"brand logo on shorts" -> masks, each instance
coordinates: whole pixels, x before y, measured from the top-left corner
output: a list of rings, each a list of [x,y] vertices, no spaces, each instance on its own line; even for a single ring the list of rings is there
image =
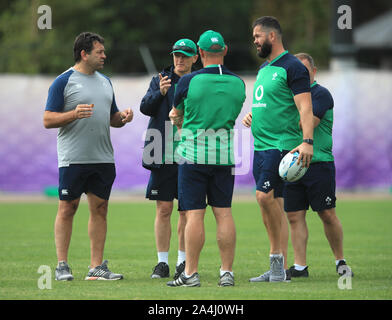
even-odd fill
[[[68,195],[69,194],[67,189],[62,189],[61,192],[62,195]]]
[[[331,205],[332,201],[333,200],[329,197],[328,196],[325,200],[327,204],[327,205]]]
[[[266,188],[270,187],[270,182],[269,181],[265,181],[263,187],[264,189],[268,189]]]
[[[154,195],[158,195],[158,190],[151,190],[151,194]]]

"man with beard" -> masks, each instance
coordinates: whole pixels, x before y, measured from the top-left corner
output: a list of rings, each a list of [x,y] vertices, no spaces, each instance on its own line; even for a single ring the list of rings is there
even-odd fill
[[[254,138],[254,152],[253,173],[256,184],[256,198],[261,210],[262,216],[268,235],[270,243],[270,269],[262,275],[250,279],[251,282],[280,282],[289,280],[284,267],[284,257],[281,244],[282,222],[285,218],[282,203],[277,198],[282,197],[283,183],[278,174],[279,163],[284,155],[288,152],[299,152],[299,162],[308,167],[311,161],[313,153],[313,116],[308,71],[300,61],[283,48],[281,26],[275,17],[264,16],[257,19],[253,25],[254,44],[256,45],[258,56],[267,60],[259,70],[254,87],[252,111],[242,120],[245,126],[251,127]],[[303,139],[300,130],[299,121],[301,120]]]

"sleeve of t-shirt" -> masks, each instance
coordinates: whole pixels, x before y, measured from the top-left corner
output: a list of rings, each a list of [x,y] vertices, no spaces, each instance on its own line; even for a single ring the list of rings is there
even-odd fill
[[[330,93],[327,89],[323,89],[313,96],[312,94],[312,96],[313,114],[320,119],[322,119],[328,110],[333,108],[334,104],[333,98],[332,97]]]
[[[301,93],[310,92],[310,82],[309,73],[306,67],[298,60],[299,61],[294,63],[288,68],[287,73],[287,82],[289,87],[294,95],[300,94]]]
[[[113,86],[111,82],[110,78],[104,75],[103,75],[109,82],[112,88],[113,94],[111,108],[110,114],[112,115],[119,111],[119,110],[116,103],[114,91]]]
[[[111,109],[110,114],[112,115],[119,111],[119,110],[116,103],[114,91],[113,94]]]
[[[173,101],[173,105],[176,109],[183,110],[184,110],[184,101],[187,96],[189,87],[190,80],[193,78],[189,75],[184,75],[186,76],[181,77],[176,87]]]
[[[47,101],[45,110],[47,111],[58,112],[62,112],[64,107],[64,90],[68,82],[68,80],[70,76],[73,72],[72,70],[69,71],[64,73],[57,77],[49,88]]]

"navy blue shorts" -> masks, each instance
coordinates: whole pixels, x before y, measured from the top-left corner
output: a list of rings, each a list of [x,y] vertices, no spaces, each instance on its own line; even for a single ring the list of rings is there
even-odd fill
[[[261,191],[267,193],[273,189],[275,198],[283,196],[284,181],[280,178],[279,173],[279,166],[280,162],[283,157],[288,151],[281,151],[277,149],[269,149],[271,150],[259,151],[254,151],[253,168],[253,176],[255,180],[256,184],[256,190]]]
[[[303,210],[308,210],[310,205],[313,211],[317,212],[328,209],[335,208],[336,200],[335,189],[336,191],[335,174],[335,167],[334,162],[318,162],[316,163],[312,163],[306,173],[299,181],[293,182],[286,182],[284,190],[284,208],[286,212],[293,212]]]
[[[178,181],[179,191],[179,202],[183,210],[190,210],[205,209],[207,204],[214,207],[225,208],[231,207],[234,185],[234,176],[232,173],[232,166],[218,165],[191,164],[185,163],[179,165]]]
[[[81,194],[90,192],[103,199],[107,200],[109,199],[113,183],[116,176],[115,164],[111,163],[97,164],[72,164],[67,167],[59,167],[59,196],[60,200],[73,200],[79,198]]]
[[[146,198],[152,200],[169,201],[173,201],[175,198],[178,199],[178,164],[171,164],[169,165],[164,165],[159,168],[151,169],[150,177],[147,188],[146,193]]]

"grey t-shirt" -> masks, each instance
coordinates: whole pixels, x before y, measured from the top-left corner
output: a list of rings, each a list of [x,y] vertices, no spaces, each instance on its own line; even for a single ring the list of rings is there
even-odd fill
[[[73,164],[114,163],[113,149],[110,137],[110,118],[112,114],[118,112],[113,91],[112,85],[108,77],[96,71],[91,76],[77,71],[72,67],[56,78],[49,89],[49,93],[45,110],[56,112],[65,112],[75,109],[78,104],[94,104],[92,116],[88,118],[78,119],[64,126],[59,128],[57,139],[58,167],[66,167]]]

